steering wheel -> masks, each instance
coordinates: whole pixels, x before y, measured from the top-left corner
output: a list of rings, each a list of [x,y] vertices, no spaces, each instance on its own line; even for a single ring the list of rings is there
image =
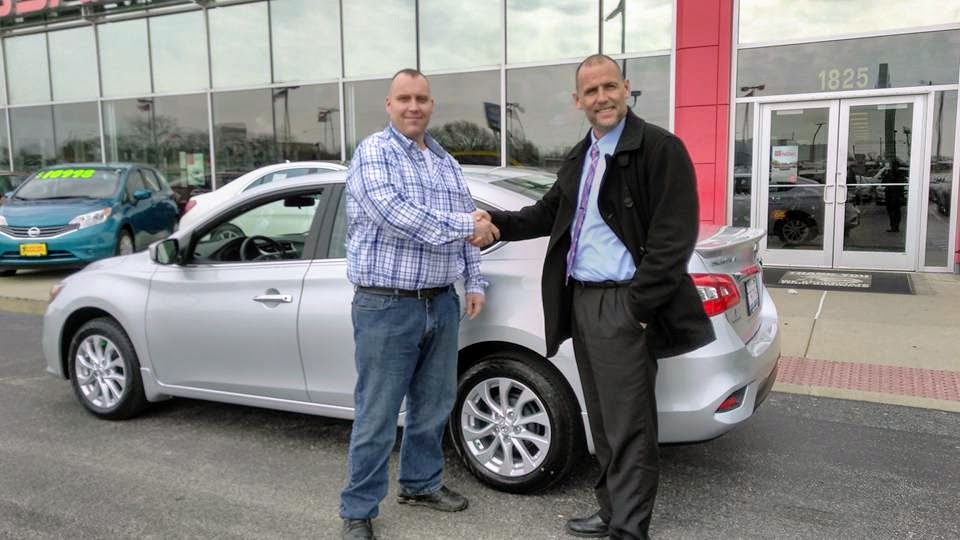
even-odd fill
[[[241,260],[248,261],[271,260],[280,259],[282,255],[283,249],[279,243],[268,237],[260,235],[254,235],[245,238],[239,248]]]

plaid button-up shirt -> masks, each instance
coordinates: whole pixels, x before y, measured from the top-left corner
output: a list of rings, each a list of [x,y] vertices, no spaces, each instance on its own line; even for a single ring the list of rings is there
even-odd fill
[[[355,285],[394,288],[410,290],[446,286],[463,277],[467,293],[483,293],[487,284],[480,273],[480,250],[464,240],[474,233],[474,220],[470,213],[476,209],[457,162],[427,134],[425,143],[432,154],[432,175],[417,143],[403,135],[391,125],[363,140],[357,148],[349,168],[346,184],[348,225],[347,236],[348,279]]]

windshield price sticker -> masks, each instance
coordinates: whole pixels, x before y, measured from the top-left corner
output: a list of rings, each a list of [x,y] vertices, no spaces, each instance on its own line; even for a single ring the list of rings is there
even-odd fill
[[[97,172],[93,169],[55,169],[39,173],[36,178],[45,179],[88,179],[93,177]]]

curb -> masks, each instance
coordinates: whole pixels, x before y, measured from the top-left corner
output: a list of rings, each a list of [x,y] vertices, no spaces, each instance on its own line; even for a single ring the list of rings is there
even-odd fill
[[[0,296],[0,310],[17,313],[37,315],[43,315],[46,310],[48,302],[40,300]]]
[[[828,387],[804,385],[776,382],[773,387],[773,391],[785,393],[859,401],[945,411],[950,412],[960,412],[960,402],[922,398],[910,396],[834,388]]]

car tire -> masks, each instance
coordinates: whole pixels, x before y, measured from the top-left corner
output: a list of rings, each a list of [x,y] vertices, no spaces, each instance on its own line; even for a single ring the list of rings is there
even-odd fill
[[[109,318],[96,318],[82,325],[71,339],[68,356],[69,377],[76,396],[88,411],[101,418],[111,420],[123,420],[140,414],[148,405],[144,391],[138,358],[130,339],[117,322]]]
[[[778,235],[781,241],[787,245],[795,245],[804,243],[808,241],[812,238],[814,228],[807,219],[795,216],[788,216],[778,228]]]
[[[121,232],[118,238],[115,251],[117,255],[128,255],[135,252],[135,246],[133,238],[130,232],[124,229]]]
[[[17,271],[16,269],[0,269],[0,277],[11,277],[15,275]]]
[[[459,455],[470,471],[482,482],[496,489],[511,493],[530,493],[543,490],[564,479],[579,460],[584,450],[583,432],[579,406],[561,376],[523,355],[512,351],[489,354],[459,376],[457,400],[449,423],[449,432]],[[503,388],[508,396],[506,414],[502,414],[500,395]],[[504,458],[509,450],[509,463]],[[513,410],[519,404],[521,410]]]

